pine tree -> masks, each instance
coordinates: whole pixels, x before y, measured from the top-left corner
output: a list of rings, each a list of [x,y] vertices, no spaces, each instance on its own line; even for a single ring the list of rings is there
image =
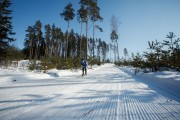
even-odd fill
[[[66,33],[67,36],[66,37],[67,41],[66,50],[67,51],[66,56],[67,58],[68,50],[68,34],[70,21],[73,20],[74,16],[75,16],[74,11],[74,10],[71,3],[69,3],[64,9],[63,13],[59,14],[63,17],[64,17],[64,20],[68,22],[67,35]]]
[[[55,52],[56,50],[56,56],[60,56],[60,51],[61,41],[63,38],[63,33],[60,28],[56,28],[56,43],[55,44],[56,48]]]
[[[35,31],[33,27],[32,26],[28,26],[27,30],[25,31],[27,32],[24,45],[25,46],[24,51],[26,51],[26,54],[25,52],[27,59],[28,57],[31,61],[32,58],[34,58],[34,53],[36,52],[34,52],[36,44],[35,43]]]
[[[144,55],[147,59],[147,67],[151,68],[153,73],[154,69],[155,71],[154,67],[155,68],[157,64],[156,61],[157,63],[157,58],[155,52],[154,53],[155,47],[154,41],[150,42],[149,40],[148,42],[149,48],[147,49],[151,49],[150,50],[149,54],[148,52],[144,52]]]
[[[102,43],[102,56],[103,62],[105,62],[108,49],[108,46],[104,40]]]
[[[98,21],[102,21],[103,19],[100,14],[100,9],[97,4],[97,1],[95,0],[92,2],[91,1],[90,14],[90,18],[93,23],[93,42],[92,47],[93,51],[92,55],[93,53],[93,57],[94,59],[95,52],[94,48],[95,50],[95,42],[94,38],[95,34],[95,29],[96,27],[99,31],[100,29],[100,32],[102,32],[102,28],[97,25],[94,24]]]
[[[119,53],[117,40],[119,39],[118,30],[119,26],[119,22],[118,18],[117,18],[113,15],[111,19],[111,26],[112,32],[111,33],[111,37],[110,37],[112,42],[114,42],[114,61],[118,60],[116,59],[118,58],[119,60]]]
[[[128,52],[126,48],[124,48],[124,50],[125,62],[127,60]]]
[[[139,52],[137,52],[135,58],[134,59],[133,66],[136,67],[135,72],[135,76],[138,71],[138,68],[142,67],[142,63],[143,63],[142,57]]]
[[[160,57],[162,50],[163,45],[159,42],[158,42],[156,38],[156,41],[154,43],[154,47],[156,59],[157,59],[156,62],[157,67],[159,68],[160,64],[161,64],[160,61]]]
[[[98,27],[100,26],[96,27],[95,22],[99,20],[101,21],[103,20],[102,17],[101,18],[99,11],[100,13],[100,9],[97,4],[97,0],[80,0],[79,4],[84,7],[84,16],[85,20],[84,18],[86,25],[86,44],[87,42],[86,47],[86,55],[85,55],[87,58],[88,54],[88,45],[89,47],[88,43],[89,45],[88,40],[88,32],[89,28],[88,27],[89,20],[90,18],[93,23],[93,40],[94,38],[95,28],[100,28],[100,31],[102,31],[102,28]],[[94,47],[95,45],[95,39],[93,44],[92,42],[93,46]],[[94,55],[94,48],[93,49],[93,57]]]
[[[0,62],[6,58],[8,54],[8,50],[10,47],[10,43],[16,40],[13,37],[12,39],[12,35],[16,34],[11,30],[13,30],[12,21],[11,23],[12,17],[13,16],[10,16],[12,12],[12,10],[7,9],[9,8],[11,4],[10,0],[0,0]]]
[[[40,20],[36,21],[34,28],[35,28],[36,36],[36,46],[35,51],[36,59],[39,59],[40,57],[40,48],[41,44],[43,41],[43,39],[42,34],[43,34],[41,30],[42,26],[42,24]]]
[[[79,46],[82,45],[82,37],[79,37],[81,36],[77,33],[75,33],[76,43],[76,54],[77,58],[81,58],[81,54],[80,56],[81,53],[79,52],[83,52],[81,51],[82,47]]]
[[[82,25],[85,21],[86,22],[87,11],[84,6],[85,5],[81,5],[81,7],[77,12],[77,17],[78,23],[79,21],[81,25],[80,29],[81,27],[80,32],[80,59],[82,56]]]
[[[170,49],[171,58],[173,62],[173,67],[177,66],[176,65],[176,61],[177,55],[176,54],[177,50],[176,52],[178,46],[177,46],[180,41],[180,38],[173,40],[176,36],[176,34],[175,36],[173,32],[169,32],[169,34],[165,37],[171,40],[170,41],[166,40],[165,39],[163,45],[168,46],[169,51]]]
[[[101,56],[101,54],[100,56],[101,52],[102,42],[100,38],[97,40],[98,45],[97,43],[97,57],[99,60],[100,62],[101,58],[100,60]]]
[[[69,47],[70,45],[69,50],[70,56],[68,57],[73,57],[74,58],[77,54],[76,53],[77,47],[76,49],[77,45],[77,42],[74,31],[72,28],[69,35],[69,41],[70,39],[69,43]]]
[[[88,24],[90,12],[90,6],[92,1],[93,3],[93,0],[80,0],[79,4],[80,2],[80,4],[85,6],[85,12],[86,10],[85,14],[86,13],[85,17],[86,29],[86,55],[84,56],[88,57]]]
[[[51,32],[52,38],[51,36],[50,47],[51,45],[50,57],[54,56],[54,48],[55,44],[56,32],[56,27],[54,23],[52,26]]]
[[[116,48],[115,43],[117,42],[118,36],[115,30],[114,29],[111,33],[111,34],[110,38],[113,43],[114,43],[113,47],[114,55],[114,63],[116,60]]]
[[[46,26],[45,24],[45,34],[46,48],[45,55],[48,56],[49,54],[50,45],[51,35],[51,27],[48,23]]]

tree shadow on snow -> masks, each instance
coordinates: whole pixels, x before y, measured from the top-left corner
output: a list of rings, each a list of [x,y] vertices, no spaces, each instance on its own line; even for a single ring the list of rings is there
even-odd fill
[[[48,104],[54,102],[54,100],[56,100],[61,96],[63,95],[59,94],[54,94],[50,96],[46,96],[34,94],[24,94],[26,95],[21,95],[23,96],[19,99],[17,100],[2,100],[1,99],[0,104],[5,104],[14,103],[14,104],[8,107],[0,108],[0,111],[12,110],[24,107],[29,107],[39,105]],[[26,98],[21,98],[24,97]]]

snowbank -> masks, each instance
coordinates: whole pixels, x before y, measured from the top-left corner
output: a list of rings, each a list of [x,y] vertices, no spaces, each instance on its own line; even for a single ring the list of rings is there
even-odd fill
[[[32,71],[28,70],[28,66],[32,63],[29,62],[29,60],[20,60],[17,65],[13,66],[9,66],[6,68],[0,68],[0,84],[3,85],[8,84],[12,84],[14,82],[26,82],[42,80],[50,80],[62,77],[69,76],[81,76],[82,72],[81,69],[71,70],[59,70],[55,69],[47,70],[47,73],[43,73],[43,71],[40,71],[36,70]],[[89,65],[88,72],[99,69],[99,66],[96,66],[96,65],[91,68]]]

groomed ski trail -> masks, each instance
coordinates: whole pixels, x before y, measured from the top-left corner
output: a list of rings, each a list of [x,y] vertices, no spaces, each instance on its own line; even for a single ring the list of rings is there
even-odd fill
[[[27,119],[38,120],[179,120],[180,116],[180,103],[174,100],[170,99],[172,95],[164,91],[160,90],[159,88],[153,89],[149,85],[142,82],[133,76],[128,74],[120,69],[116,67],[112,64],[106,64],[96,70],[89,72],[87,76],[82,77],[74,76],[61,77],[51,80],[52,79],[39,82],[17,83],[13,86],[4,86],[0,85],[0,120],[23,120]]]

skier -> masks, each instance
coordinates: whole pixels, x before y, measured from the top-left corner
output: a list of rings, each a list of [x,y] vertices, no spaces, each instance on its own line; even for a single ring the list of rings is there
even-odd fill
[[[87,61],[86,60],[82,58],[81,60],[82,70],[82,76],[87,75]]]

